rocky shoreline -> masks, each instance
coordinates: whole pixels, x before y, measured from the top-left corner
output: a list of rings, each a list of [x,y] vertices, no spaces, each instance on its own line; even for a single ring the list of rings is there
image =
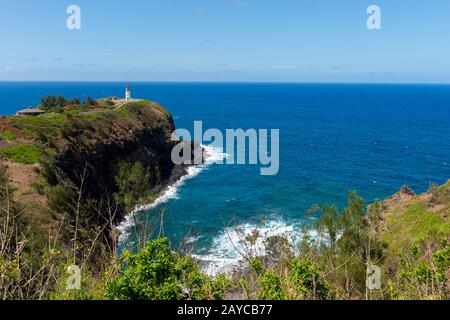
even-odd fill
[[[134,215],[140,212],[151,209],[168,200],[171,189],[176,190],[183,181],[185,179],[190,177],[189,169],[204,164],[208,157],[209,156],[205,149],[194,142],[192,142],[192,151],[196,145],[202,149],[202,158],[199,165],[192,164],[190,165],[174,165],[169,178],[163,181],[152,189],[153,192],[158,195],[156,199],[153,202],[145,204],[137,204],[134,209],[123,217],[116,227],[117,235],[116,235],[118,242],[123,242],[126,237],[126,232],[129,227],[135,223],[134,219]],[[191,153],[194,160],[194,152]]]

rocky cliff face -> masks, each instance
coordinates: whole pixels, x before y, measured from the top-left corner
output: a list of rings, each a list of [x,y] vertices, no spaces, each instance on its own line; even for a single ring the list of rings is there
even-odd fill
[[[76,186],[83,184],[83,196],[87,199],[100,200],[117,192],[115,177],[117,173],[117,165],[121,160],[130,163],[141,163],[150,176],[150,186],[156,191],[175,180],[185,173],[186,167],[175,166],[171,160],[171,152],[174,144],[171,140],[171,135],[175,129],[171,114],[157,104],[145,101],[128,104],[123,109],[98,113],[91,120],[89,114],[83,115],[84,119],[78,129],[76,120],[63,135],[57,144],[56,152],[53,158],[55,171],[48,174],[50,183],[60,182],[58,176]],[[124,208],[119,206],[118,220],[126,213]],[[84,176],[85,181],[81,181]]]
[[[185,173],[185,166],[175,166],[171,160],[171,152],[175,142],[171,142],[171,136],[175,129],[171,114],[157,103],[146,101],[129,102],[119,109],[107,108],[93,108],[87,111],[58,113],[29,118],[10,117],[2,124],[24,134],[15,143],[20,144],[38,145],[42,153],[38,170],[48,186],[63,188],[76,193],[81,188],[83,200],[98,204],[108,198],[112,199],[117,190],[116,178],[118,162],[134,163],[139,162],[150,177],[149,185],[155,192]],[[119,204],[116,222],[126,213],[126,208]],[[57,194],[56,201],[63,202],[62,195]]]
[[[167,112],[161,110],[159,106],[152,104],[147,107],[129,107],[128,111],[134,112],[135,117],[130,115],[118,118],[109,123],[99,118],[95,125],[82,132],[73,132],[73,134],[82,134],[87,139],[68,139],[66,143],[54,157],[56,166],[73,184],[79,185],[81,176],[86,170],[85,195],[90,198],[98,198],[107,193],[111,194],[115,192],[116,188],[114,179],[119,161],[133,162],[140,162],[151,174],[152,179],[151,184],[154,188],[170,180],[174,166],[171,160],[171,151],[174,143],[170,141],[171,134],[175,130],[171,115]]]
[[[11,184],[13,197],[21,211],[20,222],[25,234],[33,230],[32,242],[36,243],[48,237],[38,249],[39,255],[51,241],[61,251],[61,257],[75,257],[79,263],[86,261],[96,273],[102,265],[109,265],[111,256],[114,252],[117,235],[114,228],[135,205],[152,202],[163,187],[179,179],[187,170],[186,166],[173,164],[171,157],[172,150],[176,143],[170,140],[175,129],[172,115],[158,104],[148,101],[134,101],[118,108],[108,105],[74,105],[36,117],[6,117],[0,119],[0,134],[7,143],[0,145],[0,173]]]

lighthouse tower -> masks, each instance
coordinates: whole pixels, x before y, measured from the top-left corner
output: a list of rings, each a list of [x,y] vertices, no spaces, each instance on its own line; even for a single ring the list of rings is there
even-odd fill
[[[131,100],[131,89],[129,85],[126,86],[125,95],[125,100]]]

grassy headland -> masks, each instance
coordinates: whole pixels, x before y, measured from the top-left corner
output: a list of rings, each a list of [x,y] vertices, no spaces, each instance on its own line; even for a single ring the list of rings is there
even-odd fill
[[[40,107],[47,110],[46,114],[35,116],[13,116],[0,119],[0,149],[3,196],[1,242],[4,249],[0,254],[2,278],[7,283],[0,283],[1,293],[4,298],[38,298],[49,297],[50,292],[60,283],[59,274],[65,274],[64,265],[73,264],[82,265],[87,273],[97,274],[109,266],[115,254],[115,232],[113,227],[133,206],[151,202],[160,188],[184,172],[181,167],[174,176],[174,166],[170,160],[170,154],[173,144],[170,139],[174,129],[172,116],[158,104],[148,101],[130,101],[118,107],[101,100],[90,99],[82,103],[77,99],[70,102],[61,97],[45,97]],[[18,251],[21,255],[20,265],[16,265]],[[13,273],[26,268],[30,273]],[[44,268],[48,263],[50,270]],[[3,270],[7,276],[3,278]]]

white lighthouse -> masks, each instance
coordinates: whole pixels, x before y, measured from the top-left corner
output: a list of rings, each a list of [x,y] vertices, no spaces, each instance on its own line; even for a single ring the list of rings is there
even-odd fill
[[[131,89],[129,85],[126,86],[125,95],[125,100],[131,100]]]

